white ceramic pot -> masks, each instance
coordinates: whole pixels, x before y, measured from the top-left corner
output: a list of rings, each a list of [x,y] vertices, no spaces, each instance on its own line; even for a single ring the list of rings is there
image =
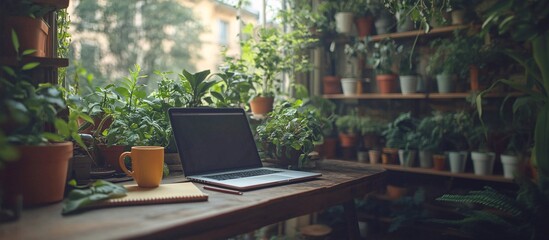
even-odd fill
[[[335,18],[336,26],[336,32],[346,34],[350,34],[351,32],[352,27],[353,23],[353,13],[349,12],[337,12],[334,17]]]
[[[500,156],[503,167],[504,177],[507,178],[513,179],[519,168],[521,163],[519,156],[501,154],[503,155]]]
[[[407,150],[401,149],[399,150],[398,150],[400,165],[406,167],[413,167],[415,163],[416,155],[416,150]]]
[[[471,152],[471,158],[473,162],[474,172],[477,175],[491,175],[493,171],[493,167],[495,158],[495,153],[491,152]]]
[[[354,78],[342,78],[341,81],[343,93],[345,95],[355,95],[357,92],[357,80]]]
[[[440,93],[449,93],[454,91],[454,75],[445,73],[441,73],[443,74],[437,74],[436,77],[438,89],[439,94]]]
[[[399,77],[402,94],[406,95],[407,94],[411,94],[416,93],[417,87],[417,76],[411,75],[404,75],[406,76],[401,76]]]
[[[449,158],[450,170],[453,173],[461,173],[465,172],[465,169],[467,157],[467,152],[462,151],[460,152],[455,152],[451,151],[453,152],[449,152],[448,157]]]
[[[419,152],[419,164],[421,168],[432,168],[432,158],[433,154],[432,151],[426,150],[422,150],[420,151]]]

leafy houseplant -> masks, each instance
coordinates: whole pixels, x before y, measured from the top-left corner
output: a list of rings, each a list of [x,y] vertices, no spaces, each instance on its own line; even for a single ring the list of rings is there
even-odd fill
[[[398,149],[401,165],[406,166],[411,166],[414,164],[418,141],[420,134],[416,131],[418,123],[418,120],[412,117],[410,112],[407,113],[403,113],[396,118],[393,122],[389,124],[383,134],[386,140],[386,144],[388,148],[394,148]]]
[[[410,16],[415,23],[419,22],[421,27],[425,32],[429,32],[433,26],[431,25],[435,22],[443,22],[444,20],[443,13],[451,8],[450,0],[426,0],[412,1],[390,0],[384,0],[385,4],[389,9],[393,13],[402,12],[406,12]]]
[[[403,53],[400,60],[399,69],[399,74],[401,90],[403,94],[415,93],[417,88],[417,84],[418,78],[416,70],[416,61],[414,52],[411,49],[410,52]]]
[[[263,123],[257,127],[257,132],[259,139],[266,147],[266,151],[270,156],[279,160],[282,165],[294,168],[300,168],[304,166],[310,158],[309,154],[314,150],[314,143],[322,140],[322,132],[323,124],[320,120],[320,112],[315,108],[311,106],[304,106],[302,100],[296,100],[292,102],[286,102],[280,105],[276,106],[273,112],[269,113],[269,118]]]
[[[2,114],[0,118],[0,131],[3,136],[3,141],[8,152],[0,154],[0,166],[5,166],[3,186],[5,200],[10,204],[14,204],[18,195],[23,196],[23,205],[35,205],[62,201],[69,159],[72,157],[73,146],[72,142],[62,142],[68,139],[73,139],[80,145],[84,146],[80,137],[77,133],[78,127],[76,120],[79,116],[90,119],[76,111],[69,111],[68,122],[57,115],[66,108],[66,103],[61,90],[49,84],[38,84],[27,75],[29,70],[35,69],[39,64],[34,62],[24,64],[20,63],[21,57],[34,52],[30,50],[26,50],[19,54],[20,46],[16,32],[12,30],[13,48],[17,55],[19,69],[8,66],[0,66],[3,72],[0,76],[0,110]]]
[[[348,148],[355,147],[357,143],[358,137],[359,132],[360,134],[360,117],[355,113],[351,114],[337,117],[335,123],[336,126],[339,133],[339,137],[340,141],[342,147]]]
[[[380,147],[380,139],[381,133],[385,130],[386,124],[379,120],[370,117],[364,116],[366,117],[361,117],[360,122],[360,131],[362,138],[363,146],[367,149],[375,149]]]
[[[427,67],[427,71],[432,74],[435,74],[437,79],[439,93],[446,93],[454,91],[454,87],[457,75],[469,69],[469,64],[467,63],[472,56],[469,51],[465,50],[470,48],[470,42],[455,31],[453,39],[443,38],[445,39],[437,39],[432,42],[431,45],[436,50],[430,59]]]
[[[380,93],[391,93],[396,91],[396,76],[394,73],[393,69],[395,61],[402,50],[402,46],[397,46],[394,40],[386,38],[379,42],[375,43],[371,58],[371,63],[375,69],[376,75],[376,79]]]

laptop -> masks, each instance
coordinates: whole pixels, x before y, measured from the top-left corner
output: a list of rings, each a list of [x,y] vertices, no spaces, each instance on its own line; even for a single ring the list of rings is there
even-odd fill
[[[315,173],[267,167],[263,167],[245,111],[240,108],[172,108],[168,110],[172,129],[185,176],[188,180],[239,190],[247,190],[282,184],[307,180],[321,176],[321,173]]]

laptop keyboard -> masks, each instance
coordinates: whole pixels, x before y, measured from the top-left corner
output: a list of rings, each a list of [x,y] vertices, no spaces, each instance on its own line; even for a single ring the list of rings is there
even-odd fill
[[[246,171],[231,173],[221,174],[206,176],[205,177],[217,180],[226,180],[240,178],[247,177],[264,175],[276,173],[281,172],[281,171],[272,170],[266,169],[257,169],[259,170]]]

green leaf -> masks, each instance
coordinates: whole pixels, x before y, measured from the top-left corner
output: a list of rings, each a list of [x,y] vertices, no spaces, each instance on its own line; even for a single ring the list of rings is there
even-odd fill
[[[24,50],[22,54],[24,56],[32,54],[36,52],[38,50],[32,49],[26,49],[28,50]]]
[[[73,189],[65,200],[63,204],[63,208],[62,213],[64,215],[76,213],[78,211],[83,210],[87,207],[89,207],[94,204],[97,204],[101,201],[108,199],[121,197],[126,196],[127,191],[124,187],[102,180],[98,180],[88,189]]]
[[[13,77],[17,77],[15,71],[10,67],[6,66],[2,66],[2,69],[9,75]]]
[[[22,70],[29,70],[33,69],[39,65],[41,64],[37,62],[32,62],[30,63],[25,64],[22,68]]]
[[[17,33],[12,29],[11,35],[12,43],[14,47],[15,52],[18,54],[19,52],[19,46],[20,48],[19,41],[17,35]]]

